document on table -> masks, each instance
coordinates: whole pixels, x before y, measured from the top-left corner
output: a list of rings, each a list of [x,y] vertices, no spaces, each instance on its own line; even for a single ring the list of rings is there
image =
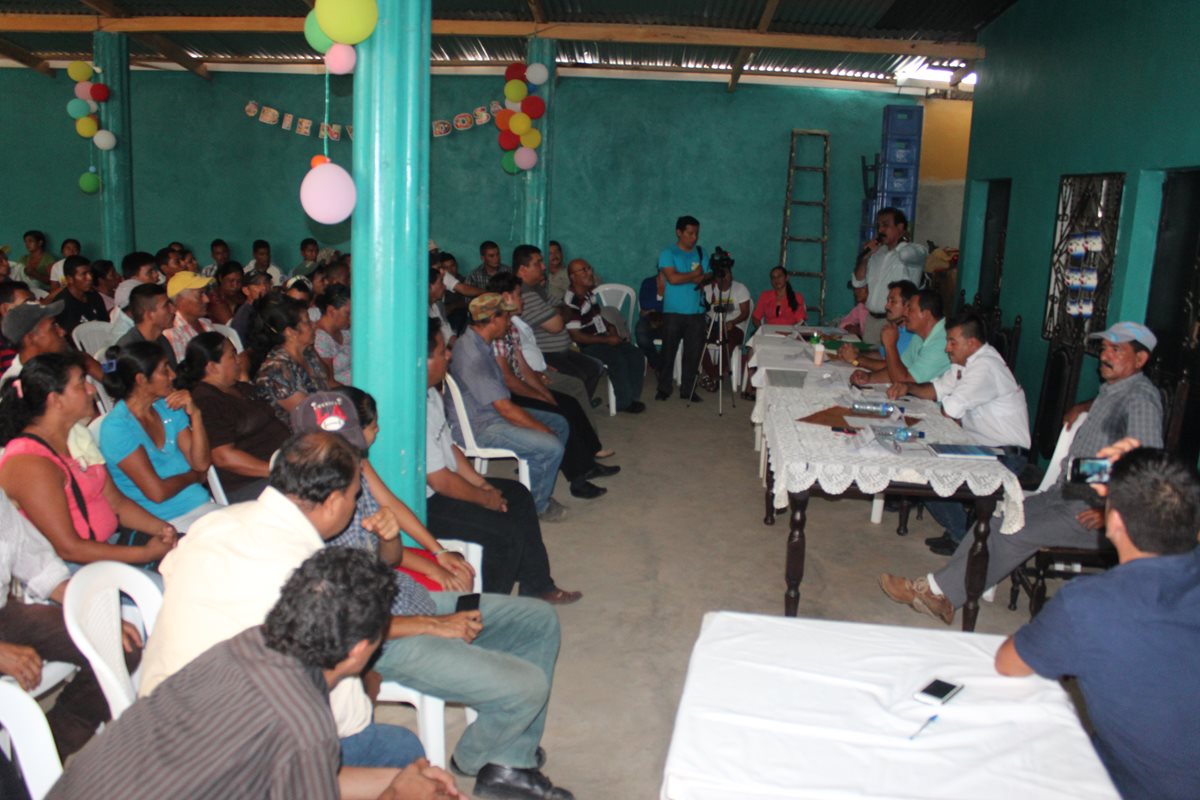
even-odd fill
[[[803,389],[808,372],[804,371],[771,369],[767,369],[766,373],[768,385],[776,387],[799,389]]]

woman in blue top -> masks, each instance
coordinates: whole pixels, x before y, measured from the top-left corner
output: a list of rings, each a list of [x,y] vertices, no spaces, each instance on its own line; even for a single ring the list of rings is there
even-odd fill
[[[123,493],[158,517],[168,520],[181,532],[202,515],[217,508],[204,485],[211,460],[209,443],[200,412],[188,391],[174,390],[172,382],[174,376],[163,349],[155,342],[141,342],[109,349],[104,366],[104,386],[118,403],[105,418],[100,429],[100,447],[116,485]]]

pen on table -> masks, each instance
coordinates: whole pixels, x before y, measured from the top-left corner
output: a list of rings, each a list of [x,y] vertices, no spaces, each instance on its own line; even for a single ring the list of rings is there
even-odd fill
[[[850,435],[857,435],[857,430],[851,428],[845,427],[831,427],[832,432],[845,434]]]
[[[909,737],[909,740],[913,740],[931,724],[938,719],[938,714],[933,714]]]

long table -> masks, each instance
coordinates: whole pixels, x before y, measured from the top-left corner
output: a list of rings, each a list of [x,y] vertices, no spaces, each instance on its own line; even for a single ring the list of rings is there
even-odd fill
[[[992,662],[1003,637],[888,626],[714,612],[706,615],[689,664],[661,788],[661,800],[732,800],[736,798],[914,798],[996,800],[1015,798],[1118,798],[1062,686],[1039,677],[1009,678],[996,674]],[[942,707],[918,703],[911,695],[935,677],[964,685],[963,691]],[[912,734],[935,712],[939,718],[913,739]]]
[[[763,331],[753,339],[763,346],[755,352],[760,364],[782,364],[794,371],[808,370],[804,386],[798,389],[771,385],[769,369],[760,389],[752,419],[761,426],[766,490],[764,524],[775,524],[775,508],[790,508],[785,574],[785,616],[796,616],[804,570],[808,500],[814,491],[828,495],[889,493],[922,498],[951,498],[975,503],[977,516],[966,574],[967,599],[963,609],[962,630],[973,631],[986,578],[991,518],[998,505],[1003,513],[1002,535],[1023,528],[1023,495],[1017,477],[996,460],[955,459],[908,453],[898,455],[881,448],[864,448],[861,438],[836,433],[827,427],[800,422],[801,418],[846,401],[850,395],[882,398],[880,389],[863,392],[848,385],[852,369],[838,361],[818,367],[812,364],[810,345]],[[900,402],[907,414],[921,417],[913,427],[926,433],[926,441],[942,443],[970,443],[960,426],[943,416],[937,403],[908,397]]]

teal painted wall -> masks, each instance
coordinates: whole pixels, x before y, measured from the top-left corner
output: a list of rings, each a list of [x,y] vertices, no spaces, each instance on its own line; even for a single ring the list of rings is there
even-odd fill
[[[1059,180],[1065,174],[1125,172],[1126,178],[1118,237],[1113,291],[1108,311],[1110,320],[1144,318],[1161,198],[1162,169],[1200,166],[1200,90],[1186,64],[1195,64],[1195,31],[1200,30],[1200,4],[1189,0],[1161,0],[1137,4],[1114,0],[1021,0],[982,33],[987,56],[980,64],[973,119],[963,242],[964,285],[969,294],[975,291],[986,189],[977,192],[975,181],[1011,177],[1012,188],[1001,302],[1006,321],[1019,313],[1025,319],[1017,373],[1035,410],[1047,351],[1041,334]],[[1094,358],[1083,367],[1080,397],[1092,396],[1097,386]]]
[[[227,239],[237,260],[249,261],[251,241],[260,237],[272,242],[274,261],[288,267],[299,261],[298,244],[307,235],[348,250],[349,225],[321,226],[307,219],[299,204],[299,186],[312,156],[322,148],[315,126],[324,113],[324,79],[319,76],[271,75],[218,73],[210,83],[191,74],[138,71],[131,73],[134,189],[137,244],[150,252],[177,238],[194,249],[201,264],[208,263],[208,243],[214,236]],[[28,70],[0,69],[0,95],[9,109],[20,109],[20,124],[6,124],[0,130],[5,191],[0,194],[0,241],[23,253],[20,236],[26,228],[43,228],[55,250],[63,237],[81,239],[85,253],[99,258],[99,196],[86,196],[77,189],[77,177],[88,168],[92,145],[78,136],[65,110],[73,85],[61,69],[54,80]],[[314,120],[313,134],[306,138],[248,118],[242,108],[250,100]],[[331,82],[331,123],[351,122],[351,80],[334,78]],[[349,169],[351,144],[344,134],[342,142],[330,142],[330,158]]]

